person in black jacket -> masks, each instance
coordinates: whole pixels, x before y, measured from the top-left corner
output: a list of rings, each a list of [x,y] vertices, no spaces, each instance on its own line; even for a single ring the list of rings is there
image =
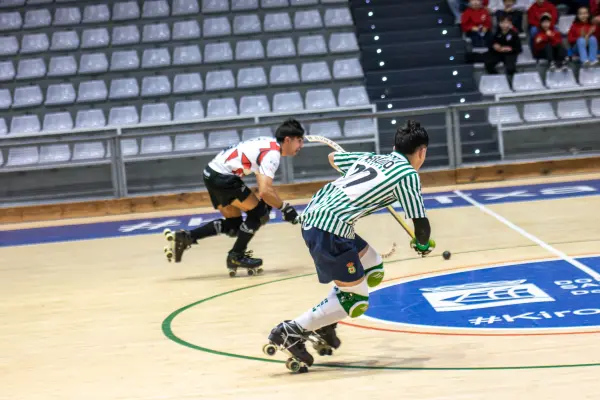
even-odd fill
[[[513,27],[519,32],[523,32],[523,11],[514,8],[515,4],[515,0],[503,0],[504,9],[500,9],[496,11],[495,16],[498,23],[504,16],[510,17]]]
[[[491,46],[487,54],[487,59],[485,63],[486,69],[489,74],[497,74],[496,65],[501,62],[504,63],[507,76],[512,82],[512,77],[516,71],[516,64],[518,55],[522,52],[521,43],[517,30],[513,26],[510,17],[504,15],[499,22],[499,27],[493,38]]]

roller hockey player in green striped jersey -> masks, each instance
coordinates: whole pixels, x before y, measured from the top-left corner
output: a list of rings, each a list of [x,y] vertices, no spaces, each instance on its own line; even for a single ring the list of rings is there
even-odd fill
[[[424,208],[418,171],[425,160],[429,140],[427,132],[418,122],[408,121],[407,125],[396,131],[394,150],[391,154],[379,155],[373,153],[351,152],[347,153],[335,152],[328,155],[330,163],[342,171],[343,176],[328,184],[315,194],[300,218],[303,237],[314,261],[320,283],[327,284],[333,281],[335,285],[323,301],[294,320],[287,320],[274,327],[269,336],[269,343],[263,350],[272,356],[279,348],[293,355],[286,365],[293,371],[306,371],[308,366],[313,365],[313,357],[306,349],[305,342],[310,340],[321,355],[328,354],[342,344],[336,334],[336,323],[348,316],[355,318],[365,313],[369,304],[369,289],[380,285],[384,275],[383,261],[380,255],[364,240],[354,232],[354,224],[360,219],[398,201],[402,205],[407,217],[413,220],[416,238],[411,241],[411,247],[422,256],[428,255],[435,247],[435,242],[430,239],[431,228]]]

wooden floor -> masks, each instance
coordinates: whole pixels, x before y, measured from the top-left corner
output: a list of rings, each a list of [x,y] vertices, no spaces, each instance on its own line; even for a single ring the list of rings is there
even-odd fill
[[[263,227],[251,246],[265,261],[264,276],[228,278],[223,257],[232,240],[224,237],[210,239],[186,253],[183,264],[167,264],[162,254],[164,240],[161,234],[0,249],[0,398],[37,400],[188,399],[277,399],[314,398],[466,400],[499,399],[598,399],[600,388],[599,367],[547,368],[518,368],[514,367],[599,363],[599,334],[528,336],[470,336],[388,332],[343,325],[338,329],[344,345],[333,357],[317,359],[328,366],[315,366],[309,374],[291,375],[281,363],[263,361],[262,347],[270,329],[284,318],[292,318],[321,301],[330,288],[317,283],[312,263],[297,226],[274,224]],[[473,206],[429,211],[438,252],[425,259],[414,257],[405,235],[386,213],[361,220],[358,230],[379,252],[387,251],[393,241],[398,241],[398,251],[387,264],[386,279],[478,265],[552,257],[548,251]],[[493,205],[489,208],[570,256],[600,252],[600,196]],[[439,256],[444,249],[452,249],[453,258],[446,262]],[[208,299],[176,315],[172,312],[204,299]],[[353,321],[364,326],[381,327],[376,321]],[[272,360],[284,360],[280,354]]]

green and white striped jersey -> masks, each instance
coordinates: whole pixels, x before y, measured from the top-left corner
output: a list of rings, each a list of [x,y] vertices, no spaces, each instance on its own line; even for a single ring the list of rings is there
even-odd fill
[[[385,155],[378,155],[374,153],[355,152],[343,153],[339,152],[334,155],[334,163],[342,171],[343,176],[325,186],[314,195],[301,217],[303,226],[312,226],[345,238],[354,239],[354,223],[361,218],[399,201],[405,212],[407,218],[422,218],[426,216],[422,198],[420,180],[416,171],[404,156],[396,152]]]

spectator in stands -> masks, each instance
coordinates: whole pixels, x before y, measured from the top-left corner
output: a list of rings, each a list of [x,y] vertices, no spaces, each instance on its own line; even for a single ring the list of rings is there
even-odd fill
[[[598,41],[595,35],[596,27],[595,25],[591,24],[589,11],[587,7],[580,7],[577,12],[576,18],[569,30],[568,35],[568,41],[572,47],[573,53],[579,56],[581,62],[584,66],[595,65],[597,64]]]
[[[530,7],[527,12],[528,16],[529,32],[531,41],[535,38],[540,29],[540,22],[543,15],[546,14],[550,15],[550,20],[551,28],[554,28],[554,26],[558,21],[558,12],[556,6],[548,1],[544,0],[536,0]]]
[[[491,74],[497,74],[496,65],[501,62],[503,63],[509,80],[512,82],[512,78],[516,71],[517,58],[521,50],[521,42],[517,30],[513,27],[511,19],[508,15],[500,17],[499,26],[492,40],[492,43],[488,52],[485,64],[487,72]]]
[[[552,16],[548,14],[544,14],[541,18],[540,23],[540,29],[534,40],[534,50],[536,58],[540,59],[543,58],[548,60],[550,64],[550,69],[554,71],[557,67],[560,68],[567,69],[566,60],[566,51],[562,44],[562,35],[556,30],[552,24]]]
[[[473,47],[489,47],[491,35],[490,31],[492,26],[492,22],[489,13],[486,8],[482,8],[482,4],[481,0],[469,0],[469,7],[463,13],[461,17],[461,30],[471,39]]]
[[[499,24],[503,17],[507,16],[511,19],[512,25],[518,32],[523,32],[523,15],[522,11],[514,8],[515,0],[503,0],[504,9],[500,9],[496,11],[495,16]]]

